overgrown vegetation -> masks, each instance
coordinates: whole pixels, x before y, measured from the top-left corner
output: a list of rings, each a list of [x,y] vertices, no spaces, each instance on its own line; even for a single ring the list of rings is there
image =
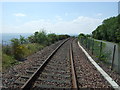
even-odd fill
[[[98,26],[97,29],[92,32],[93,38],[101,40],[104,40],[118,43],[120,42],[120,15],[117,15],[119,16],[109,18],[103,21],[102,25]]]
[[[19,63],[18,61],[14,59],[15,58],[4,53],[2,55],[2,69],[4,70],[11,66],[12,66]]]
[[[71,36],[67,35],[57,35],[53,33],[49,34],[45,34],[47,33],[44,31],[38,31],[40,32],[36,32],[32,35],[27,38],[25,38],[22,36],[20,36],[20,39],[15,38],[11,39],[11,44],[9,45],[4,46],[3,44],[2,48],[3,46],[2,51],[3,54],[2,57],[3,62],[1,63],[4,65],[2,65],[4,69],[5,69],[11,66],[20,63],[17,61],[21,61],[25,60],[26,57],[44,48],[44,47],[52,44],[59,40],[65,39]]]
[[[57,35],[54,33],[48,34],[47,35],[45,31],[41,31],[39,32],[35,32],[34,35],[33,35],[29,37],[28,38],[29,42],[32,43],[38,43],[43,45],[44,46],[49,45],[59,40],[62,40],[67,38],[71,36],[67,35]]]

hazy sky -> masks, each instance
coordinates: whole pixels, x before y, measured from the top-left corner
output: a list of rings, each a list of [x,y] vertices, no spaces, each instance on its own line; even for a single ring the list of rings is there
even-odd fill
[[[85,33],[90,33],[94,30],[95,30],[97,26],[101,24],[104,19],[114,16],[117,16],[118,14],[118,3],[116,2],[5,2],[3,3],[2,4],[2,32],[5,33],[32,33],[36,31],[38,31],[42,28],[43,28],[48,32],[54,33],[58,33],[74,34],[78,34],[82,32]]]

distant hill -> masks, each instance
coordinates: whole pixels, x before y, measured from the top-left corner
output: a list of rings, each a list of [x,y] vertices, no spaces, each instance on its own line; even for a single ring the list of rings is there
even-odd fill
[[[101,26],[100,24],[96,29],[97,30],[95,30],[92,32],[93,38],[101,40],[104,40],[118,43],[120,42],[120,13],[118,16],[109,18],[104,20]]]

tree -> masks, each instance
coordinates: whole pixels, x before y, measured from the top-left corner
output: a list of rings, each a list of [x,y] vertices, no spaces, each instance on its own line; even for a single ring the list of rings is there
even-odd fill
[[[32,43],[35,43],[35,37],[32,35],[28,37],[28,41]]]
[[[117,15],[119,16],[109,18],[104,20],[102,24],[103,25],[100,25],[96,28],[97,29],[92,32],[93,36],[93,38],[95,38],[101,40],[105,40],[114,42],[119,43],[120,41],[120,15]]]
[[[55,33],[52,33],[47,35],[48,37],[48,39],[49,43],[53,43],[57,41],[58,41],[58,37]]]
[[[28,42],[27,41],[24,37],[20,35],[20,44],[24,44]]]

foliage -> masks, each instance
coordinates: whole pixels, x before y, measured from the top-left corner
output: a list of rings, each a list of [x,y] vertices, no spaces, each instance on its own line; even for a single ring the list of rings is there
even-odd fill
[[[15,59],[21,60],[20,59],[24,58],[24,49],[26,48],[20,45],[20,40],[15,38],[11,40],[12,44],[12,53]]]
[[[32,43],[28,44],[23,44],[22,46],[26,48],[22,51],[26,52],[24,53],[24,57],[26,57],[44,48],[45,47],[41,45],[36,43]]]
[[[36,43],[32,43],[30,44],[24,44],[17,46],[19,47],[15,49],[18,49],[16,50],[16,54],[11,55],[13,54],[6,54],[6,52],[3,52],[2,59],[3,63],[2,61],[3,66],[2,64],[3,68],[4,69],[5,69],[16,64],[18,64],[18,60],[25,60],[23,59],[30,55],[38,51],[39,50],[40,50],[44,47],[41,45]],[[6,50],[7,47],[2,48]],[[20,56],[16,58],[15,59],[16,56],[14,55]]]
[[[64,34],[66,35],[57,35],[54,33],[48,34],[47,35],[45,31],[39,31],[38,33],[38,31],[34,33],[35,34],[29,37],[28,38],[29,42],[34,43],[38,43],[44,45],[44,46],[49,45],[56,42],[56,41],[65,39],[71,36]]]
[[[105,40],[114,42],[119,43],[120,41],[120,23],[119,18],[120,20],[120,15],[116,16],[118,17],[112,17],[103,21],[102,25],[99,25],[96,30],[95,29],[92,33],[94,39],[95,38],[101,40]]]
[[[79,40],[81,38],[86,38],[85,34],[81,33],[78,35]]]
[[[11,66],[19,63],[18,61],[14,59],[14,57],[9,56],[4,53],[2,55],[2,65],[3,67],[1,68],[5,69]]]
[[[48,45],[48,44],[47,40],[48,42],[47,38],[46,33],[45,31],[41,31],[39,32],[35,32],[34,35],[35,43],[43,44],[44,45]]]
[[[70,36],[66,34],[64,35],[58,35],[59,40],[62,40],[70,37]]]
[[[56,41],[64,39],[69,37],[69,35],[57,35],[53,33],[47,35],[45,31],[41,30],[43,31],[37,32],[36,32],[31,36],[27,38],[27,39],[22,36],[20,36],[20,39],[14,38],[11,40],[11,45],[3,46],[3,53],[7,54],[5,55],[13,56],[15,59],[20,60],[24,59],[24,58],[33,53],[38,51],[39,50],[40,50],[45,46],[49,45],[56,42]]]
[[[56,43],[54,42],[58,41],[59,38],[56,34],[52,33],[47,35],[49,43],[49,44]]]
[[[2,52],[8,55],[12,55],[12,47],[9,45],[4,45],[6,46],[2,46]]]
[[[35,37],[32,35],[28,37],[28,41],[31,43],[35,43]]]
[[[3,67],[6,68],[7,68],[15,64],[17,64],[15,63],[19,61],[18,60],[22,61],[28,56],[40,50],[46,46],[56,42],[56,41],[68,38],[69,37],[71,36],[67,35],[57,35],[53,33],[49,34],[46,34],[46,32],[42,30],[43,31],[37,32],[36,32],[32,35],[27,38],[25,38],[22,36],[20,36],[20,39],[15,38],[11,39],[11,45],[1,46],[3,47],[2,51],[3,55]]]
[[[80,33],[78,37],[82,45],[88,50],[93,51],[94,56],[98,59],[104,62],[108,62],[107,61],[110,54],[109,52],[104,52],[104,49],[106,45],[105,43],[102,43],[102,51],[100,55],[100,42],[98,41],[96,41],[89,36],[91,35],[86,35],[82,33]]]
[[[20,35],[20,44],[23,44],[28,43],[28,40],[24,38],[24,37]]]

